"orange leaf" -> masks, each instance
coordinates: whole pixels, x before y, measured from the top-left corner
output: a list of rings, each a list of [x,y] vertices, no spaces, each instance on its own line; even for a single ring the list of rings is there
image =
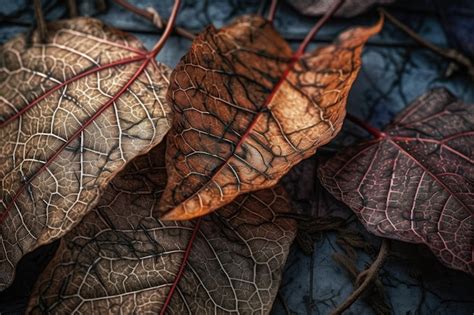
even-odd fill
[[[210,27],[195,39],[189,52],[185,55],[172,73],[168,97],[172,101],[176,113],[168,140],[167,157],[168,183],[161,202],[162,219],[178,220],[189,219],[209,213],[230,202],[240,194],[273,186],[292,166],[315,153],[318,147],[327,143],[340,131],[344,117],[347,96],[360,68],[360,56],[364,43],[382,28],[382,19],[375,26],[353,28],[341,34],[335,43],[320,48],[311,53],[293,55],[288,43],[275,31],[271,23],[258,16],[245,16],[220,30]]]

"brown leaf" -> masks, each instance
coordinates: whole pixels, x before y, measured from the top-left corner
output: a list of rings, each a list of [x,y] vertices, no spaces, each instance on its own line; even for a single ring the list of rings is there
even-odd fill
[[[0,289],[6,288],[12,280],[15,267],[21,257],[35,248],[60,237],[70,230],[97,201],[101,192],[113,176],[132,158],[147,151],[161,141],[170,126],[170,106],[166,103],[164,94],[169,83],[168,79],[170,71],[166,66],[156,63],[136,38],[105,26],[97,19],[79,18],[55,23],[48,26],[48,41],[43,44],[39,42],[39,35],[35,32],[31,39],[26,35],[21,35],[4,44],[0,50],[0,157],[1,198],[0,209],[1,248],[0,255]]]
[[[295,164],[315,153],[316,148],[330,141],[340,130],[345,113],[347,95],[360,67],[360,56],[363,45],[369,37],[380,30],[382,21],[370,28],[355,28],[343,33],[334,44],[322,47],[309,54],[292,54],[290,47],[269,22],[260,17],[247,16],[220,30],[210,27],[195,39],[189,51],[182,59],[172,74],[168,96],[173,103],[176,112],[168,141],[167,157],[168,183],[160,207],[165,219],[188,219],[209,213],[230,202],[240,194],[272,186]]]
[[[457,100],[443,88],[432,91],[421,97],[399,115],[392,124],[388,126],[380,137],[365,142],[345,150],[329,160],[319,169],[319,176],[324,186],[334,195],[353,209],[367,229],[377,235],[417,243],[425,243],[438,257],[443,263],[452,268],[474,273],[473,251],[474,231],[474,106]]]
[[[296,228],[295,221],[281,217],[283,213],[289,212],[291,208],[281,188],[261,191],[239,197],[235,202],[206,217],[191,221],[177,222],[162,222],[156,219],[158,201],[166,182],[166,172],[164,164],[164,148],[160,144],[147,155],[133,160],[109,185],[97,207],[92,211],[69,233],[62,240],[56,256],[37,282],[29,307],[32,313],[54,313],[67,314],[75,312],[88,314],[97,313],[132,313],[137,314],[165,312],[164,305],[168,308],[166,314],[265,313],[269,312],[278,289],[282,271]]]

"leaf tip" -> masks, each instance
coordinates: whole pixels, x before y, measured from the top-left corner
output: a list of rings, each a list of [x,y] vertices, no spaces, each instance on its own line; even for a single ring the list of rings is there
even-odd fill
[[[370,26],[352,28],[344,32],[339,36],[338,41],[340,43],[345,47],[355,47],[360,46],[365,44],[369,38],[377,34],[381,31],[384,24],[384,16],[381,12],[378,21],[374,25]]]
[[[178,221],[183,219],[180,219],[180,215],[174,211],[170,211],[159,216],[160,221]]]
[[[161,213],[160,220],[163,221],[179,221],[190,220],[199,217],[208,213],[209,212],[204,212],[202,208],[201,208],[196,211],[189,211],[185,208],[183,204],[181,204],[162,214]]]
[[[371,27],[375,29],[375,33],[373,34],[379,33],[382,29],[384,24],[385,18],[385,14],[384,16],[383,11],[379,11],[379,18],[377,22]]]

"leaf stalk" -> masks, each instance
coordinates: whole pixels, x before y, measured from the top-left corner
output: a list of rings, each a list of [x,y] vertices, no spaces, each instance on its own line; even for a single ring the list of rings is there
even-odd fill
[[[295,54],[296,58],[298,58],[302,55],[314,36],[317,34],[322,27],[337,11],[342,5],[345,1],[346,0],[336,0],[330,8],[318,22],[317,22],[306,36],[302,43],[300,45],[298,49]]]
[[[276,11],[278,4],[278,0],[272,0],[271,3],[269,11],[267,18],[268,21],[273,22],[276,12]]]
[[[347,119],[355,124],[361,128],[365,130],[377,139],[385,138],[386,134],[377,128],[376,128],[372,126],[368,123],[349,113],[347,113],[346,116]]]
[[[182,0],[175,0],[169,20],[168,24],[167,24],[163,33],[160,39],[157,43],[153,48],[149,54],[150,58],[155,58],[156,56],[164,45],[171,34],[172,31],[175,24],[181,1]]]
[[[157,28],[161,30],[169,23],[166,19],[162,19],[154,8],[143,9],[135,6],[125,0],[112,0],[117,4],[121,6],[131,12],[138,15],[143,17],[152,22]],[[183,37],[192,41],[196,36],[195,34],[188,30],[184,28],[180,27],[174,27],[174,32],[179,35]]]
[[[34,0],[34,7],[36,22],[37,27],[40,37],[41,42],[43,43],[46,41],[47,35],[47,28],[45,19],[41,5],[41,1],[39,0]]]

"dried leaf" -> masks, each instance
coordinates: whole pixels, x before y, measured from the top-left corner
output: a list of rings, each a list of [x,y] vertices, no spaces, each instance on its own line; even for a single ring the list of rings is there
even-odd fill
[[[230,25],[220,30],[210,27],[195,39],[189,51],[183,58],[172,73],[168,95],[174,106],[175,112],[172,129],[168,138],[167,160],[168,182],[160,207],[165,219],[182,220],[204,215],[230,202],[240,194],[272,186],[297,163],[315,153],[316,148],[330,141],[340,130],[345,113],[345,106],[347,95],[360,67],[360,56],[363,45],[369,37],[380,30],[382,21],[370,28],[359,27],[344,32],[334,44],[319,48],[314,53],[293,56],[288,43],[274,30],[272,24],[260,17],[246,16],[240,18]],[[291,71],[287,70],[292,61],[297,61]]]
[[[362,1],[358,0],[346,0],[336,12],[334,16],[345,17],[353,17],[366,11],[378,4],[388,4],[395,1],[393,0],[366,0]],[[286,1],[299,12],[305,15],[315,16],[322,15],[330,9],[332,4],[333,6],[334,0],[306,0],[290,1]]]
[[[113,176],[132,158],[149,150],[162,140],[170,125],[170,108],[165,99],[170,70],[165,66],[155,62],[136,38],[108,27],[96,19],[81,18],[49,24],[48,41],[43,44],[39,42],[39,35],[35,32],[30,40],[27,35],[21,35],[11,40],[1,47],[0,54],[0,125],[0,168],[1,188],[0,219],[1,238],[0,265],[0,289],[6,288],[12,280],[15,267],[21,257],[35,248],[60,237],[70,230],[97,201],[101,192]]]
[[[385,129],[383,135],[377,139],[367,141],[345,150],[329,160],[319,169],[319,175],[323,184],[332,194],[352,208],[369,231],[380,236],[416,243],[425,243],[445,265],[474,274],[473,250],[474,232],[474,109],[473,105],[456,100],[450,93],[441,88],[428,93],[417,100],[397,117],[394,122]]]
[[[269,312],[278,289],[282,271],[296,228],[295,221],[280,216],[291,209],[282,189],[266,190],[242,196],[233,203],[206,217],[191,221],[177,222],[162,222],[156,219],[158,201],[166,182],[166,172],[164,164],[164,148],[160,144],[147,155],[133,160],[109,185],[97,207],[92,211],[69,233],[63,238],[56,256],[39,279],[30,302],[30,310],[34,313],[53,313],[68,314],[74,312],[90,314],[95,313],[157,313],[162,310],[166,300],[170,298],[166,314],[263,313]],[[174,283],[178,284],[172,293],[172,289]]]

